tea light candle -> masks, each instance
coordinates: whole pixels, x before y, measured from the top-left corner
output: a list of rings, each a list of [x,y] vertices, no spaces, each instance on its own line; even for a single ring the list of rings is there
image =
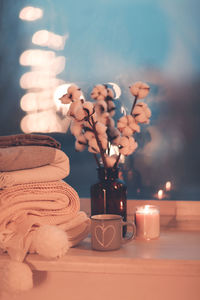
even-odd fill
[[[160,213],[158,207],[153,205],[144,205],[139,207],[138,208],[137,206],[135,215],[136,227],[136,234],[137,238],[146,239],[146,240],[155,239],[159,237],[160,233]]]

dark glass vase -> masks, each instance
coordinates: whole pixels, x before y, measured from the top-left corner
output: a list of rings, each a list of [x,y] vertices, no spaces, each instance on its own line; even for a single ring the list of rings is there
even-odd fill
[[[127,188],[124,182],[118,177],[119,173],[119,168],[107,168],[101,167],[97,169],[98,173],[99,182],[96,183],[91,186],[90,194],[91,196],[91,215],[102,214],[114,214],[121,215],[124,221],[128,220],[127,219]],[[123,236],[126,232],[126,228],[124,225],[123,230]]]

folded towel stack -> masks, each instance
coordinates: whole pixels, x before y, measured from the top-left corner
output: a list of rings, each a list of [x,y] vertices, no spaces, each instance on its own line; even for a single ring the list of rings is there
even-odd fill
[[[80,202],[78,194],[70,185],[62,180],[69,175],[70,170],[68,157],[60,148],[60,144],[52,138],[44,135],[33,134],[23,135],[0,137],[0,248],[4,251],[8,252],[12,260],[16,262],[12,267],[6,266],[1,285],[8,290],[14,290],[19,289],[24,290],[32,287],[32,279],[28,274],[30,270],[19,270],[27,253],[37,253],[45,257],[52,258],[60,257],[66,253],[69,248],[76,245],[88,235],[90,228],[90,221],[84,212],[80,212]],[[26,279],[21,287],[19,283],[20,278],[19,273],[24,274],[27,273]],[[16,271],[18,280],[17,282],[10,278]],[[27,269],[27,265],[23,266]]]

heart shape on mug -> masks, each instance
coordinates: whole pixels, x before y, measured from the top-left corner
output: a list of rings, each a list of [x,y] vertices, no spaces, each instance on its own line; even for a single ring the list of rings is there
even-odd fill
[[[113,225],[109,225],[105,227],[104,223],[103,225],[99,225],[95,227],[95,237],[97,241],[102,247],[106,248],[110,246],[115,236],[116,232],[115,227]]]

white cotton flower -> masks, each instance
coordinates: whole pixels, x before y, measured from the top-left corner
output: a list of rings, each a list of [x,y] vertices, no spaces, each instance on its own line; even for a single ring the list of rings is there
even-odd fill
[[[92,115],[94,112],[94,106],[92,102],[87,101],[83,103],[83,108],[87,113],[88,115]]]
[[[88,146],[88,151],[92,153],[99,153],[100,152],[97,142],[95,138],[91,138],[88,142],[89,148]]]
[[[103,149],[106,150],[108,145],[108,143],[107,136],[105,135],[99,135],[98,137]]]
[[[136,121],[140,123],[144,123],[148,124],[149,123],[149,119],[151,116],[151,111],[146,103],[140,102],[141,103],[137,103],[134,108],[132,113]]]
[[[98,116],[98,121],[107,126],[108,121],[109,117],[109,113],[108,112],[104,112],[103,114]]]
[[[108,126],[106,126],[102,123],[101,122],[97,122],[95,126],[96,130],[98,134],[102,134],[106,133],[107,127]]]
[[[110,156],[106,155],[105,154],[105,159],[108,167],[112,168],[114,165],[117,159],[118,155],[115,154]]]
[[[85,137],[88,141],[96,136],[94,135],[93,131],[88,130],[86,131],[85,131],[84,135]]]
[[[82,151],[86,148],[87,142],[87,140],[84,135],[79,135],[76,140],[75,145],[75,149],[78,151]]]
[[[105,100],[105,99],[107,95],[107,88],[103,85],[99,85],[101,84],[97,85],[96,85],[92,91],[91,94],[91,98],[97,100]]]
[[[128,147],[129,145],[129,138],[125,136],[122,136],[120,140],[120,143],[119,143],[121,147]]]
[[[108,136],[110,141],[115,145],[117,145],[119,141],[120,137],[120,132],[117,128],[113,127],[111,127],[110,129],[109,127]]]
[[[128,126],[132,129],[133,133],[136,132],[140,132],[140,127],[137,123],[133,116],[131,115],[127,115]]]
[[[130,90],[131,94],[139,99],[141,99],[145,98],[148,94],[150,89],[149,85],[143,82],[139,81],[137,82],[135,82],[130,88]]]
[[[75,101],[80,99],[81,95],[82,95],[81,90],[78,86],[74,85],[71,85],[68,89],[67,91],[68,95],[71,95],[71,98]]]
[[[119,152],[124,155],[127,156],[133,153],[137,147],[137,143],[135,141],[133,137],[122,137],[119,144]]]
[[[117,127],[122,134],[122,135],[127,136],[131,136],[135,131],[140,132],[140,128],[138,124],[136,122],[133,116],[131,115],[127,115],[122,117],[118,120]]]
[[[130,127],[126,126],[128,127],[124,127],[121,131],[122,135],[127,136],[131,136],[133,133],[133,131]]]
[[[82,123],[80,122],[78,122],[74,120],[71,122],[70,129],[71,133],[75,136],[79,136],[81,134],[82,130]]]
[[[74,114],[77,109],[81,107],[82,107],[82,103],[81,100],[77,100],[77,101],[71,103],[71,104],[68,111],[67,115],[73,117],[74,117]]]
[[[68,104],[72,102],[72,98],[67,94],[65,94],[60,98],[58,99],[60,100],[62,104]]]
[[[129,140],[129,151],[128,155],[132,154],[136,149],[138,145],[134,138],[132,137],[130,137]]]
[[[95,108],[95,113],[96,111],[97,115],[101,115],[106,112],[107,112],[107,103],[103,100],[99,100],[94,104]]]
[[[84,120],[87,115],[86,111],[84,110],[82,106],[78,107],[74,112],[74,118],[78,121],[80,121]]]
[[[115,127],[115,123],[114,119],[110,116],[108,116],[106,125],[110,128]]]
[[[85,102],[81,105],[83,106],[76,107],[78,108],[74,111],[74,116],[76,119],[77,120],[81,121],[85,119],[90,116],[93,112],[93,104],[90,102]]]
[[[82,94],[80,88],[75,85],[72,85],[68,88],[67,93],[68,94],[63,95],[60,99],[60,101],[64,104],[68,104],[74,101],[79,100]]]

